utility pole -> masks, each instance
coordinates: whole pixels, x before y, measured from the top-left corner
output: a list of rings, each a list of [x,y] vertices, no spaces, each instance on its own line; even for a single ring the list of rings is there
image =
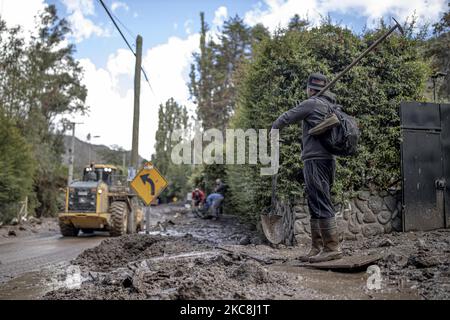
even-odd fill
[[[136,41],[136,61],[135,70],[134,93],[134,108],[133,127],[132,144],[131,163],[130,167],[133,167],[137,172],[139,165],[139,156],[138,152],[139,146],[139,132],[140,110],[140,98],[141,78],[142,58],[142,54],[143,38],[138,34]]]
[[[139,132],[140,110],[140,100],[141,78],[142,60],[142,56],[143,38],[138,34],[136,41],[136,59],[135,70],[134,93],[134,107],[133,126],[132,141],[131,162],[130,167],[134,169],[136,174],[139,166]],[[134,219],[136,215],[135,209],[133,205],[133,208],[129,215],[128,224],[128,232],[132,233],[135,229],[135,223]]]
[[[74,160],[74,156],[75,138],[75,126],[76,124],[72,122],[71,124],[70,122],[70,126],[72,130],[72,134],[71,147],[69,151],[70,156],[69,161],[69,169],[68,182],[68,186],[72,183],[73,179]]]

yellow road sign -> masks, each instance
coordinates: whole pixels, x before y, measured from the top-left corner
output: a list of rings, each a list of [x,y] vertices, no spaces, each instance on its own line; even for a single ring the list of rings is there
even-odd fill
[[[143,169],[139,172],[131,183],[131,186],[137,194],[144,202],[146,205],[150,205],[154,199],[156,199],[165,188],[167,187],[168,183],[167,181],[153,165],[151,162],[145,164]]]

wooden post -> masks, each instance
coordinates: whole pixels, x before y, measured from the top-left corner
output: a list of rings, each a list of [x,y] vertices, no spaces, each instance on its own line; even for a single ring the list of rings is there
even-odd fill
[[[134,93],[134,111],[133,124],[132,143],[131,162],[130,167],[133,167],[137,171],[139,168],[139,132],[140,110],[140,98],[141,80],[142,58],[142,54],[143,38],[138,34],[136,41],[136,59],[135,70]],[[133,206],[129,216],[128,223],[128,233],[134,233],[135,229],[136,206]]]
[[[141,81],[142,51],[143,39],[139,34],[136,41],[136,60],[135,71],[134,94],[134,106],[133,129],[132,147],[131,162],[131,166],[138,170],[139,164],[138,162],[139,160],[138,150],[139,146],[139,131],[140,109],[140,95]]]
[[[145,229],[146,229],[145,233],[148,235],[150,231],[150,223],[151,209],[151,205],[147,205],[149,206],[145,206],[145,220],[146,224]]]

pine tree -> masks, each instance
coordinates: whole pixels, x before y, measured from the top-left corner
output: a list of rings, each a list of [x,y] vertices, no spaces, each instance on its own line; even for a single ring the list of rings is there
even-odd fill
[[[200,53],[194,54],[194,63],[191,67],[190,80],[189,88],[194,102],[197,106],[197,112],[198,120],[201,121],[204,129],[216,128],[216,116],[213,103],[213,90],[215,86],[214,72],[213,49],[214,44],[212,40],[208,40],[208,34],[209,28],[205,20],[204,14],[202,11],[200,15],[201,20],[200,43]]]

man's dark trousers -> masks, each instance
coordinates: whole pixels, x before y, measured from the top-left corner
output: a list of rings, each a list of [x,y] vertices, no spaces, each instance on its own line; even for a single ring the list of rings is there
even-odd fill
[[[304,163],[304,176],[308,202],[309,211],[312,219],[327,219],[335,217],[334,207],[331,200],[331,190],[334,182],[335,170],[336,167],[335,160],[329,159],[324,159],[322,160],[306,160]]]

